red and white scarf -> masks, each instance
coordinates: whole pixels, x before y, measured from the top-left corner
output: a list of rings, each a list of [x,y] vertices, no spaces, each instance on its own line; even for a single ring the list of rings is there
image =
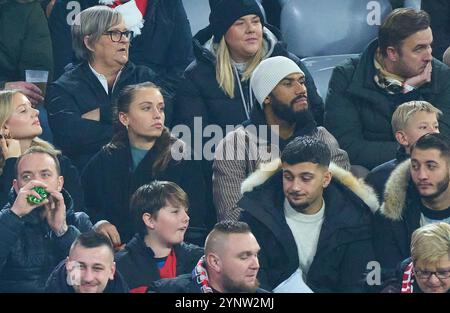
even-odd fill
[[[212,293],[213,291],[209,284],[208,274],[206,268],[206,260],[205,256],[202,256],[198,262],[196,266],[192,272],[192,277],[196,282],[199,286],[202,293]]]
[[[134,36],[141,35],[141,29],[144,25],[144,21],[143,17],[147,11],[148,0],[99,0],[99,4],[103,4],[115,9],[117,11],[122,15],[125,24],[128,30],[133,31]]]
[[[413,293],[414,276],[413,263],[414,262],[410,262],[406,267],[403,274],[402,282],[401,293]]]

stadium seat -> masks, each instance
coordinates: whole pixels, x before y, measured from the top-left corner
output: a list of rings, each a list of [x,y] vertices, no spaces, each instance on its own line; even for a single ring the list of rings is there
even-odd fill
[[[417,10],[420,10],[421,8],[421,0],[405,0],[404,3],[404,7],[413,8]]]
[[[377,36],[378,28],[384,18],[392,9],[389,0],[370,1],[366,0],[341,0],[337,1],[323,0],[291,0],[283,6],[281,16],[281,30],[288,49],[300,57],[305,57],[344,54],[360,53],[369,42]]]
[[[334,68],[337,64],[341,63],[347,59],[353,57],[355,57],[359,54],[347,54],[343,55],[335,55],[316,57],[310,57],[302,59],[302,61],[308,69],[313,77],[315,83],[319,94],[324,101],[327,94],[328,85],[332,72]]]
[[[209,17],[210,11],[209,4],[208,0],[182,0],[190,25],[193,37],[200,30],[204,28],[209,25]]]
[[[392,9],[389,0],[370,1],[366,0],[341,0],[337,1],[323,0],[290,0],[283,5],[281,16],[281,30],[289,51],[301,57],[313,76],[318,92],[325,101],[330,77],[335,66],[348,58],[361,53],[364,49],[377,35],[379,26],[385,17]]]

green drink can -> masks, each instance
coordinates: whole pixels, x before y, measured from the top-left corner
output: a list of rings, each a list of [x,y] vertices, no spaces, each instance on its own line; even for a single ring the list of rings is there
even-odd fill
[[[34,205],[42,203],[44,200],[48,198],[48,194],[44,188],[42,187],[34,187],[33,190],[37,192],[40,196],[42,198],[38,198],[33,195],[29,195],[27,196],[27,200],[29,204]]]

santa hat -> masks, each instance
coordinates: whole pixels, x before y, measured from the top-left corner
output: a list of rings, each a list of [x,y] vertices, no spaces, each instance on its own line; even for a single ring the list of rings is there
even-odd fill
[[[145,13],[147,5],[147,0],[132,0],[125,2],[127,0],[99,0],[100,4],[106,5],[112,8],[121,14],[125,24],[128,30],[133,31],[134,37],[141,34],[141,29],[144,25],[144,21],[143,17]]]

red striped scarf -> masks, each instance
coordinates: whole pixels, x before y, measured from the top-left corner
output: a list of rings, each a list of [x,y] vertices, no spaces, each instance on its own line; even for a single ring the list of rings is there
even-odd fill
[[[406,266],[406,267],[403,274],[402,282],[401,293],[413,293],[414,274],[413,267],[413,261]]]
[[[199,286],[202,293],[212,293],[213,291],[209,284],[208,274],[206,268],[206,259],[204,255],[198,262],[192,273],[193,278]]]

